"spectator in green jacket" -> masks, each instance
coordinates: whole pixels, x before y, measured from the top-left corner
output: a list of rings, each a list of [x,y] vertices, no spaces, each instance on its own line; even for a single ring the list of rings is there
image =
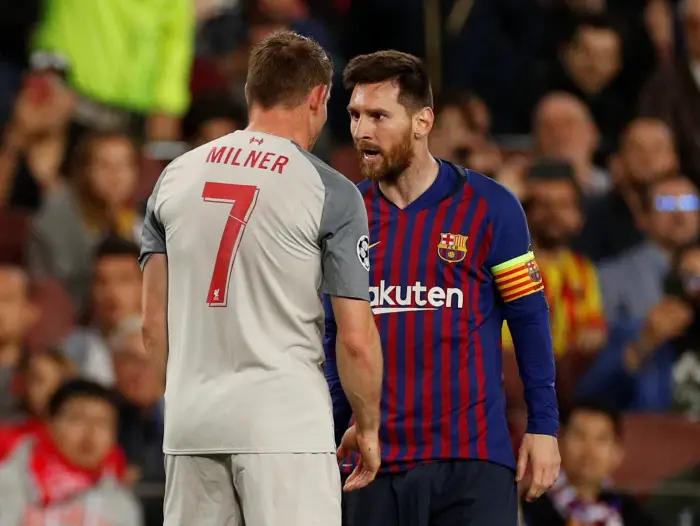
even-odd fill
[[[32,63],[35,68],[50,70],[57,63],[67,63],[68,83],[82,98],[75,112],[78,123],[94,128],[110,129],[121,128],[142,122],[138,117],[147,117],[146,128],[148,138],[155,140],[179,139],[178,117],[184,114],[189,103],[188,86],[194,43],[195,19],[194,6],[191,0],[123,0],[77,1],[47,0],[43,17],[37,29]]]

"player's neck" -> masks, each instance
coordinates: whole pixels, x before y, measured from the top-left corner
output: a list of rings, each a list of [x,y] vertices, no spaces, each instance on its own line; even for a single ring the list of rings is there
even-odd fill
[[[399,208],[404,209],[424,193],[436,180],[439,170],[439,164],[432,156],[426,147],[415,155],[410,167],[400,176],[393,182],[380,181],[379,186],[384,196]]]
[[[250,110],[249,119],[249,123],[245,130],[251,132],[258,132],[273,135],[293,141],[303,148],[307,150],[312,146],[311,134],[307,124],[308,119],[301,115],[299,110],[295,108],[291,109],[277,108],[269,110],[263,110],[256,108]]]

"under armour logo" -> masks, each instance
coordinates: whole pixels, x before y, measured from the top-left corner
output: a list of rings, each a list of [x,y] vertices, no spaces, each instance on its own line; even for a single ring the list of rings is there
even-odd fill
[[[249,141],[250,144],[256,143],[260,146],[263,142],[263,138],[251,137]]]

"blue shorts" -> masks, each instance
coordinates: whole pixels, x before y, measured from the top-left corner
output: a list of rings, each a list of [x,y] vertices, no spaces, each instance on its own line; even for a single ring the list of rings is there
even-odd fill
[[[403,473],[381,475],[365,489],[343,494],[343,526],[517,526],[517,491],[513,469],[487,461],[475,460],[456,460],[452,461],[438,461],[419,465]]]

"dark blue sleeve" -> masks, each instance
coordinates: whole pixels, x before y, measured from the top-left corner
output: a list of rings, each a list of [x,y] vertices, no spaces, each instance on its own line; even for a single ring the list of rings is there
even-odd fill
[[[336,340],[337,328],[329,295],[324,294],[322,298],[325,314],[325,328],[323,342],[325,354],[325,376],[328,384],[333,406],[333,413],[335,429],[336,444],[340,444],[340,440],[348,427],[352,416],[352,409],[343,390],[338,373],[336,359]]]
[[[553,347],[549,319],[549,308],[543,291],[538,291],[506,303],[501,301],[503,318],[507,321],[512,338],[528,411],[527,433],[557,436],[558,431],[559,418],[555,385],[556,374]],[[503,188],[499,188],[500,192],[488,207],[496,212],[492,220],[492,245],[487,262],[489,269],[525,255],[531,251],[530,236],[524,211],[515,196]],[[494,293],[500,295],[494,286]]]
[[[628,408],[634,396],[635,378],[626,369],[624,361],[624,352],[628,345],[636,339],[641,329],[641,323],[628,324],[615,326],[610,333],[607,345],[599,351],[593,363],[579,379],[575,387],[574,398],[578,400],[585,399],[598,399],[605,398],[621,409]]]

